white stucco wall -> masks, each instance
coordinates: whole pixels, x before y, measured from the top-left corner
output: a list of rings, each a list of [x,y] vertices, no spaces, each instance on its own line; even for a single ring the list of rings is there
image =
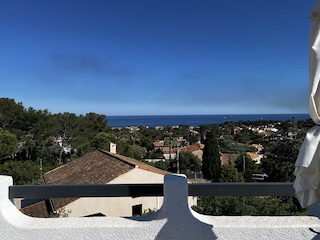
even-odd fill
[[[140,169],[141,168],[136,167],[130,171],[114,179],[109,182],[110,184],[129,183],[163,183],[164,181],[163,176],[164,178],[164,175]]]
[[[158,210],[162,205],[163,197],[139,197],[135,198],[129,197],[107,197],[105,198],[81,198],[65,206],[65,210],[71,210],[70,217],[76,217],[89,215],[97,213],[102,213],[107,216],[132,216],[132,206],[142,204],[142,212],[149,209],[154,210]],[[109,182],[109,184],[148,183],[163,183],[163,175],[139,169],[140,168],[134,168],[134,169],[120,176]]]
[[[142,204],[142,213],[145,211],[152,210],[156,211],[160,209],[163,203],[163,197],[138,197],[134,198],[130,197],[110,197],[104,198],[81,198],[65,206],[65,210],[72,210],[68,217],[77,217],[90,215],[98,213],[102,213],[106,216],[132,216],[132,206]],[[109,184],[119,184],[160,183],[164,183],[164,175],[140,169],[137,167],[132,170],[116,178],[109,182]],[[196,205],[197,197],[188,197],[190,206]]]
[[[198,150],[191,152],[196,156],[201,160],[202,160],[203,152],[203,150]]]
[[[185,240],[204,239],[216,239],[233,240],[237,239],[256,240],[273,240],[292,239],[296,240],[319,239],[319,234],[310,231],[309,228],[320,231],[320,220],[316,217],[216,217],[200,215],[189,209],[187,202],[187,183],[185,178],[180,175],[166,175],[164,190],[165,198],[164,203],[161,209],[156,213],[146,217],[134,218],[107,217],[77,218],[61,218],[47,219],[33,218],[22,214],[11,202],[8,198],[8,188],[12,183],[12,178],[7,176],[0,176],[0,239],[20,240],[22,239],[31,240],[77,240],[114,239],[112,240],[129,239],[137,239],[141,240],[154,239],[160,240],[165,239]]]
[[[107,217],[46,219],[32,218],[22,214],[11,202],[8,198],[8,188],[12,183],[12,178],[7,176],[0,176],[0,239],[21,240],[21,239],[44,240],[78,240],[113,239],[111,240],[130,239],[137,239],[141,240],[154,239],[160,240],[164,239],[187,240],[202,239],[247,240],[267,240],[298,239],[300,240],[319,239],[319,234],[312,232],[309,228],[320,231],[320,220],[316,217],[253,217],[249,216],[243,217],[216,217],[200,215],[189,209],[187,202],[187,192],[188,190],[186,178],[180,175],[166,175],[165,179],[164,192],[165,197],[163,206],[159,211],[146,217],[134,218]]]

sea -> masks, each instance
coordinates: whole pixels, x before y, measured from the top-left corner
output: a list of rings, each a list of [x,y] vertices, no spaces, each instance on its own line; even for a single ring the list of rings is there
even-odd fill
[[[292,119],[294,117],[299,121],[310,119],[309,114],[235,114],[229,115],[152,115],[130,116],[107,116],[108,126],[118,128],[122,127],[135,126],[146,126],[150,127],[163,126],[174,126],[185,125],[197,127],[197,126],[209,124],[221,124],[227,122],[252,121],[267,120],[280,121],[284,121]]]

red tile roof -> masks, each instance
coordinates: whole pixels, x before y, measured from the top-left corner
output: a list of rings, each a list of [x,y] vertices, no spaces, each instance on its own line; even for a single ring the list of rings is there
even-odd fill
[[[43,201],[38,202],[29,206],[25,207],[21,209],[21,212],[29,216],[33,217],[37,217],[48,218],[49,216],[49,215],[46,203],[43,199]]]
[[[221,164],[223,164],[221,165],[230,164],[234,165],[237,158],[240,154],[236,154],[222,153],[220,158],[221,160]]]
[[[197,144],[193,144],[187,147],[185,147],[179,148],[179,151],[189,152],[193,152],[199,150],[203,150],[204,146],[204,144],[195,143]]]
[[[81,157],[74,160],[54,169],[44,174],[46,184],[103,184],[107,183],[113,179],[129,171],[136,166],[133,164],[129,164],[123,161],[120,161],[116,158],[110,155],[106,152],[99,150],[94,151],[90,152]]]
[[[171,173],[157,168],[145,163],[128,157],[121,155],[112,153],[102,150],[101,151],[110,156],[112,156],[117,159],[126,163],[144,170],[159,174],[165,175],[167,174],[171,174]]]

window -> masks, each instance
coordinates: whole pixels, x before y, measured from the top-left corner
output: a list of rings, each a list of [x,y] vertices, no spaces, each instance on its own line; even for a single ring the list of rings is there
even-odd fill
[[[140,205],[136,205],[132,206],[132,216],[141,216],[142,214],[142,204],[138,204]]]

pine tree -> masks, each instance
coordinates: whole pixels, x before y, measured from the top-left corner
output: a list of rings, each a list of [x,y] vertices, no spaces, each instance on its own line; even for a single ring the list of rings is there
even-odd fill
[[[210,180],[213,182],[218,181],[220,174],[221,163],[219,149],[217,141],[216,136],[213,131],[209,131],[206,135],[205,144],[205,146],[203,150],[202,172],[205,179]]]

